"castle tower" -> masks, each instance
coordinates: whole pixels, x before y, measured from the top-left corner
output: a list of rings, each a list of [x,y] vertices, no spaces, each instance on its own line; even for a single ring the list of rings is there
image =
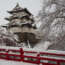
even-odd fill
[[[34,22],[34,18],[33,15],[26,9],[28,8],[23,8],[19,6],[19,5],[18,3],[15,7],[14,9],[13,7],[13,10],[7,12],[11,14],[12,15],[8,18],[4,18],[9,21],[8,28],[7,26],[8,31],[13,33],[19,37],[20,42],[31,43],[37,43],[38,39],[37,40],[35,35],[36,33],[36,26],[34,24],[35,20]]]

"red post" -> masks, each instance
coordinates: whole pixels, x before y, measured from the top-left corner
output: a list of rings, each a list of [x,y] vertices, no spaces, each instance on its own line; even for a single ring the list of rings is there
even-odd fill
[[[40,61],[39,56],[40,58],[40,53],[37,54],[38,60],[38,65],[40,65]]]
[[[24,59],[24,52],[22,48],[20,48],[21,57],[21,61],[25,60]]]
[[[57,62],[57,65],[60,65],[60,62]]]

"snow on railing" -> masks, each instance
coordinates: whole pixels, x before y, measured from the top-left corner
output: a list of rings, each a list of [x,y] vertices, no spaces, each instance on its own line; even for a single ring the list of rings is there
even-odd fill
[[[2,59],[14,61],[20,61],[24,62],[31,63],[39,65],[65,65],[65,51],[61,51],[51,50],[46,51],[33,49],[24,48],[16,47],[11,47],[1,46],[0,49],[0,59]]]

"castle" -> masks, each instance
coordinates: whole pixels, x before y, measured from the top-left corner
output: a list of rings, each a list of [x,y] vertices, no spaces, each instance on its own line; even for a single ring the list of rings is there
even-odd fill
[[[37,28],[35,24],[34,23],[35,21],[33,15],[29,12],[27,8],[24,8],[20,7],[18,3],[17,4],[15,7],[14,9],[13,7],[13,10],[7,12],[10,14],[11,14],[11,16],[7,18],[4,18],[9,21],[7,28],[8,31],[13,33],[14,35],[18,36],[19,41],[18,39],[17,43],[24,43],[22,42],[26,43],[27,46],[29,42],[32,47],[40,40],[37,38],[36,39],[36,34],[37,34],[36,30]]]

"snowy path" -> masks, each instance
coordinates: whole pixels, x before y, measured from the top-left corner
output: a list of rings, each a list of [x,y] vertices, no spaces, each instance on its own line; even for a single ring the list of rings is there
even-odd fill
[[[1,60],[0,58],[0,65],[38,65],[36,64],[32,64],[21,62],[11,61]]]

